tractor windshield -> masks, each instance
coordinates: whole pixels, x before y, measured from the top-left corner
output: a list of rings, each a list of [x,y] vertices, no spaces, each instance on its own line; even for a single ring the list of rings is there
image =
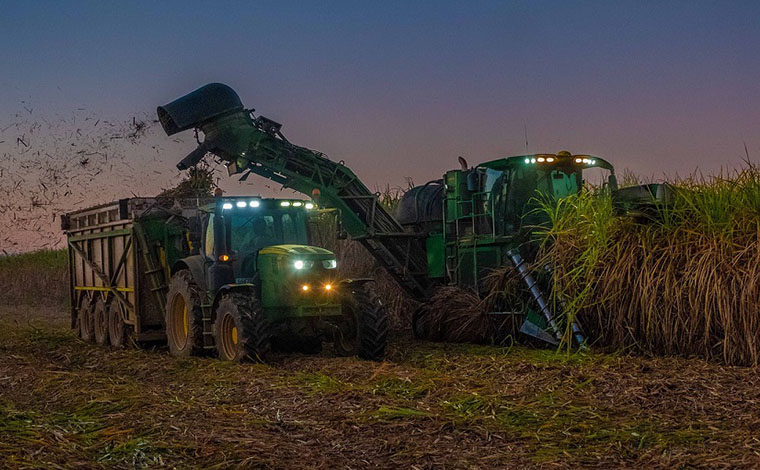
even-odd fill
[[[296,208],[285,208],[263,211],[234,211],[230,218],[231,249],[238,253],[252,253],[268,246],[280,244],[307,244],[306,214],[304,210]]]

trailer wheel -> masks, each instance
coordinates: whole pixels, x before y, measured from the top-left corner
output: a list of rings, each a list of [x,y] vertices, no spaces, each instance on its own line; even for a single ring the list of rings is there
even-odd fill
[[[83,341],[92,342],[94,338],[94,324],[93,311],[95,302],[91,296],[87,296],[83,301],[78,311],[79,329],[79,336]]]
[[[95,342],[99,345],[105,345],[108,341],[108,334],[107,311],[106,304],[100,295],[95,302],[93,310],[94,336]]]
[[[200,291],[189,270],[180,270],[172,276],[169,286],[165,311],[165,323],[167,340],[170,352],[173,356],[185,357],[203,354],[203,324]]]
[[[271,348],[271,335],[269,323],[264,317],[258,301],[252,294],[233,292],[223,296],[219,302],[216,310],[215,335],[218,357],[223,360],[239,362],[249,360],[257,362],[265,362]]]
[[[109,341],[112,347],[117,348],[122,348],[126,342],[126,326],[123,319],[121,308],[121,306],[118,301],[114,300],[109,304],[107,312],[108,333]]]
[[[356,355],[363,359],[378,361],[384,359],[388,332],[388,322],[386,310],[375,290],[374,283],[369,282],[357,285],[348,285],[344,288],[348,290],[343,296],[341,303],[343,311],[343,322],[339,336],[335,340],[335,348],[337,353],[345,356]]]

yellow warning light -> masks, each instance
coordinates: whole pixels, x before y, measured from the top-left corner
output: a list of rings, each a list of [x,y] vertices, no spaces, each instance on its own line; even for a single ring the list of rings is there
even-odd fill
[[[223,262],[226,262],[230,260],[230,256],[226,254],[223,254],[219,256],[219,260]]]
[[[332,289],[332,285],[330,284],[325,284],[325,287],[324,285],[325,290],[330,291]]]
[[[309,291],[310,288],[308,284],[303,284],[301,288],[303,292]]]

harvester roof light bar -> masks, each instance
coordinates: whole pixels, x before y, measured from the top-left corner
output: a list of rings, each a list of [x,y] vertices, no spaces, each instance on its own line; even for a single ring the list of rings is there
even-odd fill
[[[245,201],[238,201],[236,204],[237,207],[239,208],[243,208],[247,205]]]
[[[295,207],[300,207],[304,204],[303,203],[299,201],[296,201],[292,203],[292,206]]]
[[[315,207],[313,203],[306,203],[305,206],[305,208],[309,210],[314,209],[314,207]]]
[[[287,207],[291,206],[291,202],[289,201],[283,201],[279,204],[283,207]]]
[[[543,157],[538,157],[537,160],[538,162],[543,163],[545,160],[545,158]]]
[[[546,161],[550,163],[554,162],[555,159],[552,157],[548,157],[547,156]]]
[[[253,200],[249,202],[249,206],[253,208],[258,207],[260,206],[260,202],[257,200]]]
[[[233,208],[233,205],[230,203],[225,203],[222,205],[222,209],[224,210],[228,210]]]

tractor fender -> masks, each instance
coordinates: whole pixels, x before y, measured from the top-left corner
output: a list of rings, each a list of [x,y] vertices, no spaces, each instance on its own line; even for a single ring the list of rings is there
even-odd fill
[[[184,269],[188,269],[191,273],[194,280],[201,291],[205,292],[207,289],[205,270],[205,261],[203,255],[194,255],[182,259],[174,263],[171,270],[172,275],[178,271]]]
[[[211,309],[213,317],[213,321],[215,321],[215,316],[216,308],[223,295],[230,292],[240,292],[249,294],[252,296],[256,296],[256,284],[245,283],[243,284],[228,284],[224,285],[215,293]]]

